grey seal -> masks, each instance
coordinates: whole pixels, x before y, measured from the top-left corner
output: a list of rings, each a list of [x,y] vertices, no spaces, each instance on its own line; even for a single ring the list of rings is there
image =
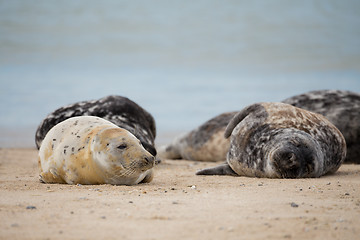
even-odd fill
[[[128,131],[104,119],[91,116],[81,116],[67,119],[54,126],[46,135],[39,150],[39,157],[40,181],[46,183],[88,184],[103,184],[126,185],[133,185],[142,182],[150,182],[153,178],[153,169],[155,159],[142,145],[138,139]]]
[[[360,164],[360,94],[351,91],[335,90],[320,90],[318,91],[312,91],[285,99],[283,102],[301,108],[323,115],[341,131],[346,141],[347,147],[347,155],[345,161],[347,163],[355,163]]]
[[[49,130],[57,124],[69,118],[79,116],[96,116],[107,120],[122,128],[126,129],[137,137],[148,151],[155,157],[157,153],[155,148],[156,126],[155,121],[152,115],[140,106],[131,100],[125,97],[115,95],[111,95],[95,100],[77,102],[57,109],[51,113],[41,122],[36,131],[35,138],[36,145],[38,149],[40,148],[42,141]]]
[[[346,145],[344,137],[338,129],[324,117],[321,115],[283,103],[273,103],[265,102],[251,105],[243,109],[232,118],[227,127],[224,134],[226,138],[230,137],[230,148],[227,154],[227,162],[217,167],[200,170],[196,175],[230,175],[256,177],[279,178],[296,178],[319,177],[325,174],[336,172],[344,160],[346,155]]]
[[[207,121],[195,129],[187,133],[175,138],[171,144],[160,147],[158,150],[160,158],[173,159],[183,159],[199,161],[226,161],[226,154],[230,145],[229,139],[225,139],[223,136],[226,126],[232,118],[237,112],[228,112],[219,115]]]

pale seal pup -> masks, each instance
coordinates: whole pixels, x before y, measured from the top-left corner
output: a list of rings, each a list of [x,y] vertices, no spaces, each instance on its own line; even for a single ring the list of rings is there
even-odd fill
[[[100,184],[131,185],[143,182],[150,182],[153,177],[152,166],[153,168],[155,158],[145,149],[137,138],[127,130],[123,129],[108,121],[101,118],[90,116],[82,116],[68,119],[54,126],[46,135],[39,150],[40,181],[46,183],[90,184]]]
[[[229,122],[224,134],[226,138],[231,136],[230,143],[230,148],[227,155],[227,163],[217,167],[200,170],[196,175],[234,175],[254,177],[281,178],[294,178],[319,177],[325,174],[337,171],[346,156],[346,144],[344,138],[339,130],[322,115],[298,108],[282,103],[259,103],[248,106],[241,111]]]
[[[226,161],[226,154],[230,145],[229,139],[225,139],[223,136],[225,129],[228,123],[237,112],[227,112],[219,115],[209,120],[195,129],[174,139],[172,143],[166,146],[162,146],[158,149],[159,153],[159,157],[169,159],[183,159],[199,161]]]
[[[341,131],[346,141],[347,147],[347,155],[345,161],[347,163],[355,163],[360,164],[360,94],[348,91],[336,90],[321,90],[317,91],[313,91],[287,98],[282,102],[317,113],[321,114],[327,118],[331,122]]]
[[[42,141],[49,130],[57,124],[69,118],[77,116],[96,116],[108,120],[116,125],[129,131],[137,137],[148,151],[153,155],[156,156],[156,151],[154,142],[156,135],[156,128],[155,121],[151,114],[134,102],[125,97],[115,95],[111,95],[97,100],[89,101],[82,101],[62,107],[49,114],[40,124],[37,129],[35,136],[36,147],[39,149]]]

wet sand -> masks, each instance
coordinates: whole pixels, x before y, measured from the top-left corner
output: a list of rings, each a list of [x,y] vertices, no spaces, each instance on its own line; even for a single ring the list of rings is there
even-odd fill
[[[165,160],[156,167],[156,175],[151,183],[132,186],[43,184],[38,181],[37,149],[0,149],[0,239],[360,239],[360,165],[344,164],[336,174],[315,179],[269,179],[223,176],[195,176],[195,170],[216,165],[219,163],[198,163],[193,161]]]

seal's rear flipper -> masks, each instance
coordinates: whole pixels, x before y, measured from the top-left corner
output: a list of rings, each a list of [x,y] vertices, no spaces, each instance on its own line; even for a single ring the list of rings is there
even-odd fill
[[[208,168],[201,170],[197,172],[196,171],[196,175],[225,175],[238,176],[231,168],[227,163],[211,168]]]
[[[171,144],[170,145],[164,146],[162,146],[159,148],[158,155],[160,158],[169,159],[182,159],[182,157],[179,151],[176,146],[177,145]]]
[[[237,113],[230,121],[227,126],[225,130],[224,135],[225,138],[229,138],[231,136],[232,132],[237,125],[246,117],[250,114],[253,113],[257,113],[266,112],[265,108],[260,104],[262,103],[256,103],[244,108],[244,109]]]

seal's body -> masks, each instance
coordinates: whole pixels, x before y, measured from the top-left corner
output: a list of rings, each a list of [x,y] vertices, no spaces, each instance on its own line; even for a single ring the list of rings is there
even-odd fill
[[[281,178],[292,178],[319,177],[325,174],[337,171],[346,156],[346,144],[344,138],[339,130],[325,118],[321,115],[314,113],[282,103],[258,103],[247,107],[234,116],[228,125],[225,131],[225,137],[231,137],[230,142],[230,148],[227,155],[227,163],[218,167],[201,170],[196,174],[201,175],[236,175],[254,177]]]
[[[41,123],[36,131],[35,140],[37,148],[39,149],[45,136],[50,129],[57,124],[69,118],[79,116],[96,116],[107,120],[122,128],[126,129],[137,137],[151,154],[155,156],[156,152],[154,142],[156,135],[156,127],[154,119],[150,113],[149,113],[137,104],[126,97],[118,96],[109,96],[93,101],[85,101],[79,102],[66,106],[60,108],[49,114]]]
[[[332,90],[323,90],[319,91],[312,91],[286,99],[282,102],[323,115],[340,130],[346,140],[347,148],[347,156],[344,162],[360,164],[360,94],[348,91]]]
[[[152,167],[154,166],[154,157],[145,149],[137,138],[127,130],[121,128],[106,120],[97,117],[89,116],[81,116],[68,119],[54,126],[46,135],[39,150],[40,182],[48,183],[89,184],[116,184],[132,185],[142,182],[150,182],[153,177]]]
[[[162,146],[159,150],[159,155],[161,158],[174,159],[183,159],[199,161],[226,161],[226,154],[230,145],[229,139],[225,139],[223,135],[227,125],[231,119],[237,112],[230,112],[228,113],[224,113],[209,120],[197,128],[188,133],[185,134],[174,139],[172,143],[166,146]]]

